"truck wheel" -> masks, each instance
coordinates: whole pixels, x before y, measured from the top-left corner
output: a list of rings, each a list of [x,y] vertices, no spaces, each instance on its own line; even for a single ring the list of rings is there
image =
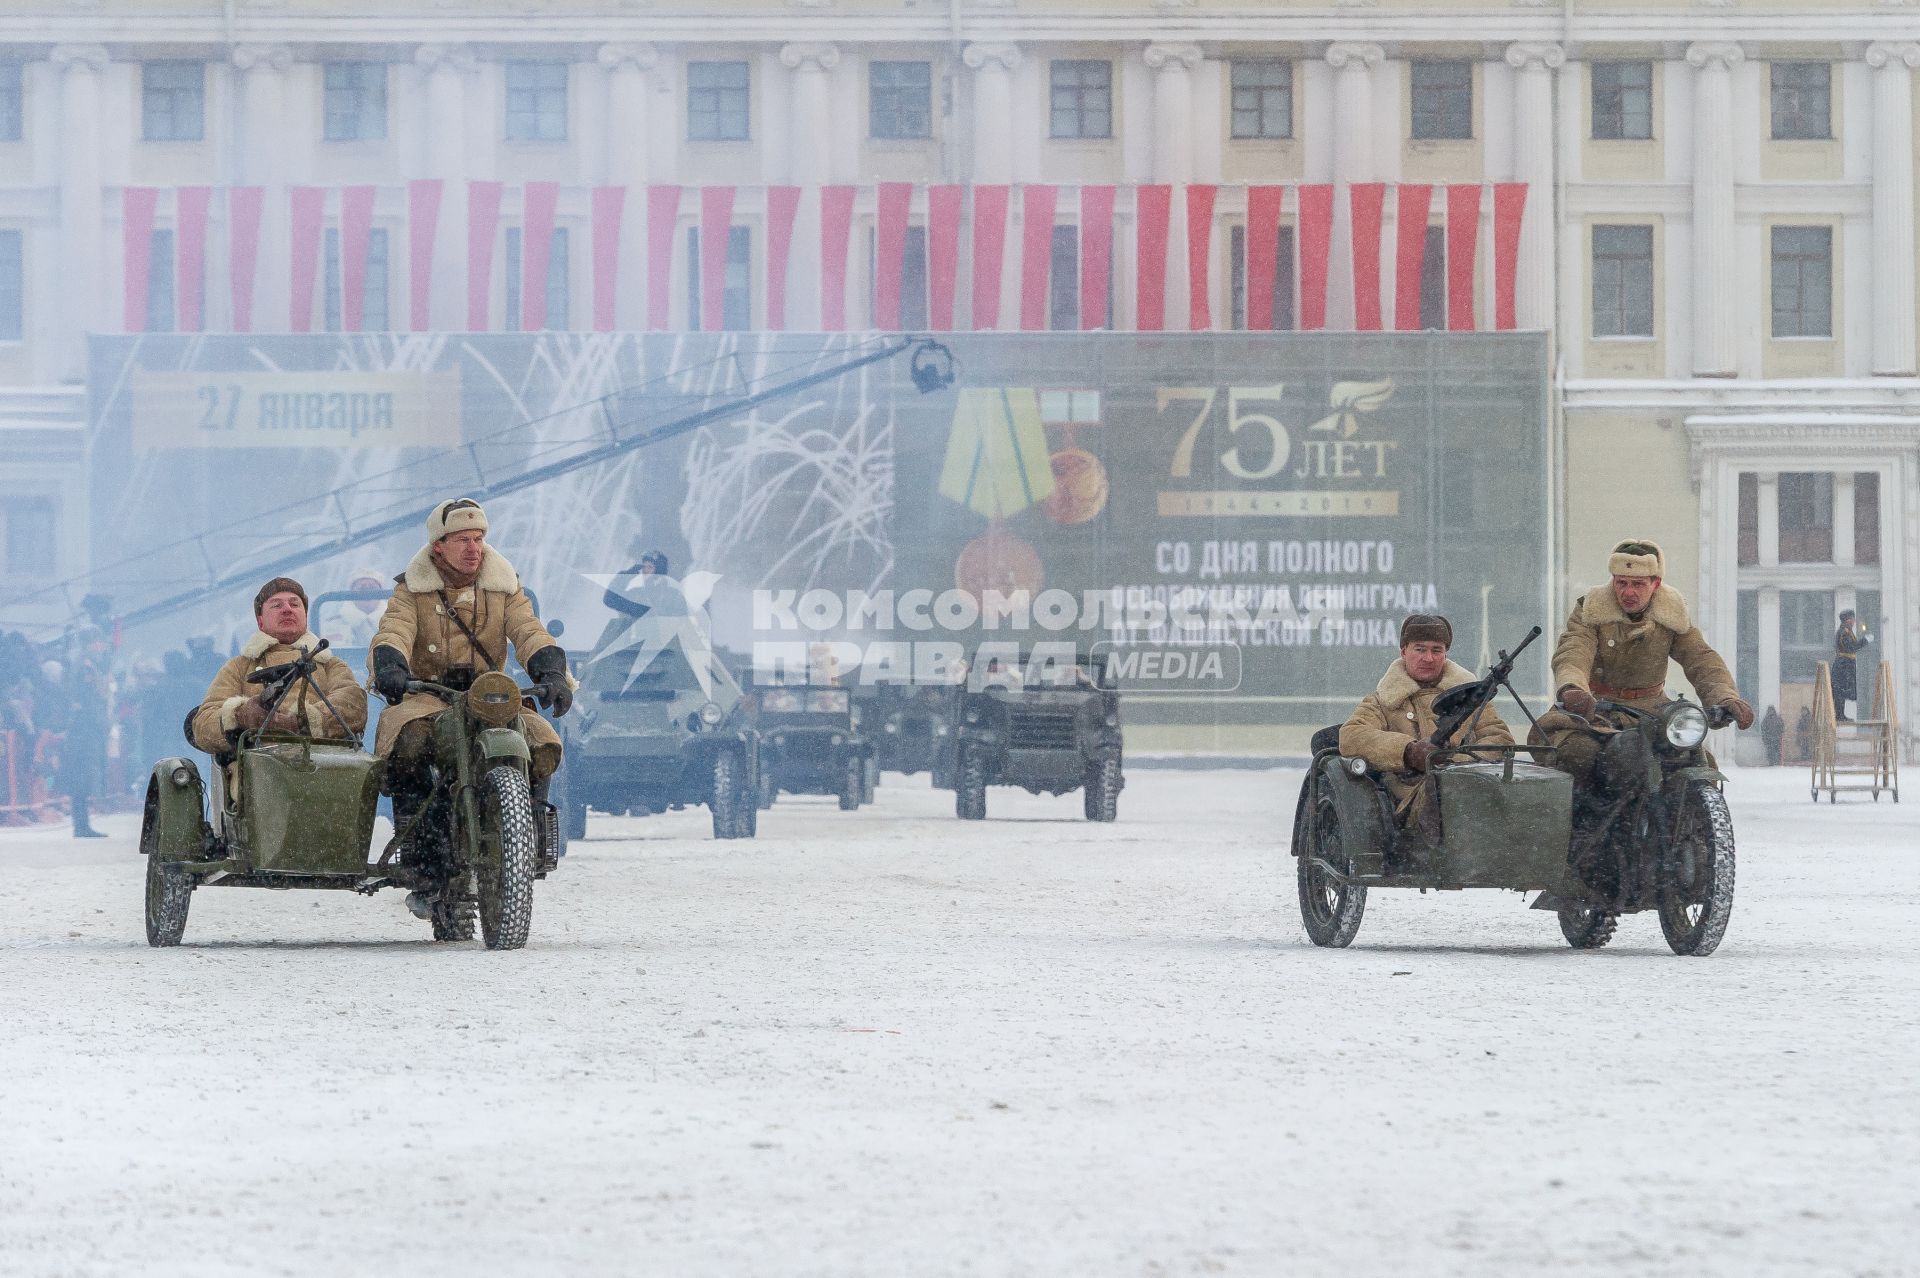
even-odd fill
[[[189,875],[170,869],[158,854],[158,823],[154,805],[149,802],[140,837],[141,849],[147,858],[145,894],[145,925],[149,945],[157,948],[175,946],[181,941],[187,920],[194,883]]]
[[[865,786],[864,765],[858,755],[849,757],[844,769],[839,794],[839,806],[841,811],[852,811],[858,809],[862,802]]]
[[[878,764],[877,755],[864,760],[862,772],[863,779],[862,804],[871,805],[875,800],[875,794],[879,781],[880,768]]]
[[[537,841],[528,780],[518,768],[502,765],[486,771],[480,785],[481,857],[476,869],[479,922],[486,949],[521,949],[529,937]]]
[[[1084,811],[1089,821],[1112,822],[1117,818],[1117,802],[1122,777],[1120,760],[1105,758],[1088,770],[1083,789]]]
[[[1351,859],[1342,851],[1338,815],[1330,795],[1322,793],[1314,810],[1311,837],[1297,860],[1298,892],[1303,923],[1311,941],[1318,946],[1340,948],[1350,945],[1363,919],[1367,889],[1362,885],[1338,882],[1316,860],[1343,873],[1351,873]]]
[[[758,809],[767,811],[773,807],[778,795],[778,787],[771,770],[763,765],[760,773],[758,785]]]
[[[718,839],[735,839],[743,836],[741,812],[742,802],[741,794],[742,780],[739,756],[731,750],[720,749],[713,756],[709,804],[712,816],[713,838]]]
[[[1708,784],[1697,782],[1688,785],[1672,855],[1670,881],[1661,885],[1658,895],[1658,913],[1662,930],[1674,954],[1703,957],[1711,954],[1720,942],[1730,916],[1735,884],[1735,842],[1730,816],[1722,792]]]
[[[1578,949],[1596,949],[1604,947],[1613,938],[1619,917],[1612,912],[1575,905],[1563,905],[1557,910],[1561,929],[1569,945]]]
[[[986,778],[985,759],[978,750],[961,747],[955,790],[956,815],[962,820],[980,820],[986,817]]]

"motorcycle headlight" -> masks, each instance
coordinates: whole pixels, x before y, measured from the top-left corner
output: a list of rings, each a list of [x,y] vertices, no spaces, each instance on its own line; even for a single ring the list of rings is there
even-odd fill
[[[489,671],[475,677],[466,695],[475,718],[494,726],[503,726],[520,712],[520,692],[513,679],[501,672]]]
[[[1699,708],[1690,704],[1683,704],[1669,711],[1664,720],[1664,731],[1667,742],[1677,749],[1691,749],[1698,746],[1705,738],[1708,728],[1705,715]]]
[[[717,724],[723,719],[723,711],[716,703],[708,702],[699,710],[700,718],[709,726]]]

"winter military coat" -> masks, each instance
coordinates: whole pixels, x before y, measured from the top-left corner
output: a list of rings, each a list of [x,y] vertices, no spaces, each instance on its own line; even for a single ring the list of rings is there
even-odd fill
[[[439,683],[449,671],[464,668],[475,674],[504,668],[510,648],[523,667],[531,656],[557,642],[539,621],[511,563],[489,545],[473,584],[462,588],[449,587],[427,548],[418,551],[397,582],[369,651],[369,671],[377,648],[387,645],[405,654],[414,679]],[[375,752],[383,758],[390,754],[403,727],[443,711],[447,703],[430,693],[413,693],[380,714]],[[560,741],[548,721],[530,713],[523,716],[529,746],[533,748],[535,776],[549,776],[560,760]],[[454,619],[456,615],[479,642],[478,650]]]
[[[260,669],[290,663],[316,646],[319,641],[311,632],[290,644],[282,643],[259,631],[242,648],[240,654],[223,663],[190,721],[193,744],[212,755],[228,750],[228,734],[238,727],[236,715],[243,704],[263,692],[261,685],[247,683],[247,676]],[[340,717],[336,718],[304,680],[286,692],[279,709],[296,712],[306,735],[317,738],[344,739],[348,734],[340,719],[357,734],[365,729],[368,699],[349,668],[330,649],[318,652],[312,679]]]
[[[1475,680],[1473,673],[1449,660],[1434,686],[1421,686],[1409,674],[1402,659],[1396,658],[1371,694],[1362,699],[1339,733],[1339,749],[1342,756],[1363,758],[1381,773],[1399,808],[1405,810],[1419,790],[1421,774],[1403,769],[1404,748],[1414,739],[1429,739],[1440,724],[1432,706],[1441,693]],[[1513,745],[1510,729],[1490,704],[1481,711],[1477,720],[1462,725],[1449,740],[1449,744]]]
[[[1553,654],[1552,665],[1556,693],[1569,685],[1590,691],[1596,698],[1623,702],[1649,710],[1667,701],[1665,686],[1669,661],[1679,664],[1703,705],[1713,705],[1739,695],[1728,667],[1692,623],[1683,596],[1662,583],[1638,621],[1626,616],[1609,583],[1590,590],[1574,607]]]

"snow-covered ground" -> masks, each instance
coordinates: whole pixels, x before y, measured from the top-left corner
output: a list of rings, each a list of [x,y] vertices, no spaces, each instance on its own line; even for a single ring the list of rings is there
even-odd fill
[[[1803,771],[1737,772],[1730,795],[1740,842],[1739,893],[1726,942],[1710,960],[1672,958],[1651,915],[1625,920],[1611,949],[1571,952],[1552,919],[1510,894],[1374,894],[1353,950],[1314,950],[1301,932],[1284,841],[1299,773],[1134,771],[1112,827],[1080,821],[1079,802],[993,790],[987,823],[957,823],[947,794],[889,775],[875,807],[844,815],[829,800],[784,798],[752,842],[711,842],[704,812],[596,824],[537,897],[533,945],[518,954],[433,945],[399,898],[207,889],[196,894],[183,948],[145,946],[133,816],[106,819],[114,838],[83,844],[43,831],[0,835],[0,1274],[469,1274],[1912,1274],[1920,1271],[1919,806],[1809,803]]]

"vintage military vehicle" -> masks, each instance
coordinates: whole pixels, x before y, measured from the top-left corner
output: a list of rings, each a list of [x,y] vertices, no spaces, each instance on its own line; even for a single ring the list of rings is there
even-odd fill
[[[957,817],[970,820],[984,819],[988,786],[1017,786],[1031,793],[1060,795],[1081,789],[1086,819],[1112,822],[1124,780],[1119,687],[1104,649],[1066,659],[1027,652],[996,657],[977,654],[964,683],[948,690],[952,730],[938,760],[933,783],[954,790]]]
[[[951,734],[952,691],[949,686],[880,681],[855,687],[853,697],[863,730],[873,743],[878,770],[911,774],[934,770],[945,739]]]
[[[1675,700],[1654,713],[1601,701],[1600,713],[1620,718],[1597,731],[1608,737],[1595,791],[1576,803],[1571,776],[1519,756],[1550,757],[1550,746],[1445,746],[1445,742],[1509,684],[1513,658],[1541,633],[1536,626],[1512,656],[1503,652],[1486,678],[1452,689],[1438,699],[1431,772],[1439,797],[1440,836],[1437,844],[1395,822],[1390,794],[1364,760],[1340,757],[1337,724],[1314,735],[1314,756],[1297,802],[1291,847],[1303,925],[1315,945],[1346,947],[1358,932],[1370,888],[1450,890],[1489,888],[1539,893],[1531,908],[1556,912],[1566,942],[1577,948],[1598,948],[1611,940],[1620,914],[1655,909],[1670,948],[1678,955],[1706,956],[1720,943],[1730,913],[1734,882],[1734,840],[1719,773],[1702,745],[1709,727],[1725,726],[1725,712]]]
[[[780,792],[837,795],[841,809],[850,811],[872,801],[877,764],[874,744],[860,734],[859,712],[848,687],[820,684],[781,684],[757,686],[749,696],[759,737],[762,806],[770,806]]]
[[[756,835],[760,780],[759,737],[752,725],[740,686],[714,650],[675,584],[664,579],[648,588],[650,601],[641,615],[615,615],[574,674],[580,684],[564,736],[563,826],[569,837],[584,837],[589,809],[621,815],[647,815],[704,804],[711,810],[714,838],[747,838]]]
[[[440,696],[449,706],[432,724],[434,791],[416,819],[373,857],[371,843],[382,767],[350,732],[344,742],[259,731],[240,732],[205,781],[191,758],[173,756],[155,765],[146,791],[139,847],[147,859],[145,914],[149,944],[162,948],[182,941],[194,890],[211,886],[350,890],[370,894],[386,886],[408,889],[410,908],[431,922],[436,941],[472,940],[476,910],[486,947],[515,950],[528,941],[534,882],[558,864],[553,829],[535,818],[529,781],[530,751],[520,722],[532,693],[501,672],[488,672],[462,691],[417,680],[408,689]],[[249,675],[268,694],[269,715],[291,689],[312,682],[313,656]]]

